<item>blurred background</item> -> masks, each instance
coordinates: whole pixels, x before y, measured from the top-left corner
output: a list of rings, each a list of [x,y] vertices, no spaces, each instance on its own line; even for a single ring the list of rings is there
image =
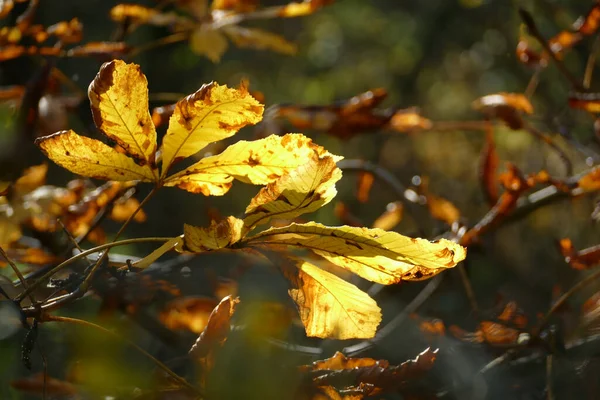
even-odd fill
[[[481,96],[501,92],[524,92],[535,71],[517,60],[515,49],[523,29],[518,8],[530,10],[545,38],[553,36],[590,10],[594,1],[396,0],[339,0],[303,18],[262,20],[243,23],[278,33],[299,47],[295,56],[230,46],[218,64],[192,51],[186,42],[154,48],[127,59],[139,64],[149,80],[151,108],[171,103],[212,80],[233,86],[248,77],[253,91],[261,91],[267,108],[276,104],[327,105],[375,88],[384,88],[389,94],[380,107],[419,107],[421,115],[434,121],[466,121],[483,120],[470,104]],[[420,319],[435,318],[473,333],[482,319],[496,318],[506,302],[515,301],[533,326],[557,297],[589,273],[574,270],[565,263],[556,241],[569,236],[577,249],[598,244],[600,229],[590,217],[597,201],[593,195],[555,201],[493,231],[470,249],[464,266],[479,309],[475,313],[458,270],[447,271],[439,285],[417,311]],[[295,365],[327,357],[353,343],[307,340],[289,310],[294,309],[286,294],[287,284],[271,267],[230,256],[210,255],[178,264],[173,273],[153,277],[167,280],[186,296],[214,296],[215,288],[230,281],[243,301],[235,320],[248,329],[236,330],[225,346],[208,384],[214,398],[289,398],[298,378],[292,372]],[[378,164],[408,188],[416,175],[429,177],[429,191],[450,200],[461,212],[461,222],[472,227],[489,209],[479,182],[480,153],[485,141],[485,131],[447,130],[408,134],[373,129],[345,139],[312,129],[302,131],[333,153]],[[401,325],[359,356],[387,359],[395,365],[415,356],[429,346],[441,348],[434,370],[406,393],[392,393],[384,398],[447,398],[536,399],[547,398],[545,356],[522,366],[507,363],[484,376],[475,375],[483,366],[506,351],[506,347],[466,342],[451,335],[426,338],[414,318],[403,318]],[[80,398],[133,398],[128,387],[143,387],[158,379],[152,365],[125,346],[84,328],[46,324],[40,328],[39,347],[33,353],[33,373],[43,370],[38,350],[43,350],[51,377],[63,379],[79,373],[86,389]],[[598,162],[600,148],[589,113],[568,108],[569,83],[552,64],[544,70],[531,101],[535,111],[527,120],[563,148],[578,172]],[[221,216],[239,215],[259,188],[238,184],[225,196],[211,198],[166,188],[145,207],[147,222],[130,226],[125,237],[179,235],[183,224],[207,225],[215,208]],[[192,332],[176,331],[176,337],[161,338],[146,324],[120,311],[103,317],[100,298],[89,297],[60,313],[90,319],[117,329],[182,374],[194,374],[181,358],[196,336]],[[95,0],[66,2],[41,1],[34,21],[45,26],[77,17],[83,25],[83,42],[108,40],[119,27],[108,15],[117,2]],[[565,169],[556,152],[526,132],[511,130],[498,122],[494,130],[501,171],[508,160],[528,174],[545,168],[552,176],[565,177]],[[16,179],[24,168],[45,161],[24,131],[14,104],[0,105],[0,162],[2,179]],[[559,398],[598,398],[596,357],[588,355],[554,357],[554,397]],[[403,200],[389,184],[376,178],[366,204],[357,199],[358,173],[345,170],[337,198],[367,227],[385,210],[388,203]],[[23,399],[28,396],[8,387],[12,380],[32,374],[22,366],[20,346],[26,331],[19,329],[0,340],[0,398]],[[86,98],[71,111],[53,110],[45,126],[36,126],[34,136],[69,128],[88,136],[97,135]],[[428,281],[404,283],[378,291],[375,297],[383,310],[384,324],[400,314]],[[450,229],[446,224],[435,220],[417,207],[407,207],[396,232],[433,239]],[[26,85],[44,69],[40,57],[32,56],[0,62],[0,85]],[[56,67],[84,94],[105,58],[57,58]],[[555,322],[562,341],[592,334],[578,329],[581,304],[600,288],[591,285],[572,298]],[[565,66],[577,77],[583,77],[586,63],[594,48],[594,36],[582,41],[564,57]],[[125,39],[133,47],[160,39],[170,33],[167,27],[141,26]],[[336,201],[309,217],[324,224],[344,224],[335,214]],[[62,186],[74,176],[50,163],[47,183]],[[154,316],[168,299],[154,294],[141,308]],[[265,334],[308,347],[308,352],[295,351],[288,345],[276,346],[262,339]],[[119,249],[119,253],[143,256],[153,249],[152,245]],[[253,139],[265,126],[242,129],[235,139]],[[281,132],[299,131],[282,120]],[[119,225],[107,222],[105,231],[114,234]],[[6,25],[14,24],[18,11],[3,20]],[[101,393],[105,387],[116,387],[117,392]],[[264,0],[262,7],[282,3]],[[593,78],[591,90],[600,88]],[[155,1],[138,2],[153,7]],[[150,189],[142,188],[139,199]],[[15,12],[26,7],[17,3]]]

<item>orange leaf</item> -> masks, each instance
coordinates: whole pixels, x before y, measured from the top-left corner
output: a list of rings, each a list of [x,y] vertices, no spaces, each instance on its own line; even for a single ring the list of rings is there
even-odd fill
[[[212,311],[218,305],[218,301],[214,299],[205,297],[192,297],[190,296],[176,299],[166,304],[162,311],[159,314],[159,318],[162,323],[170,329],[177,330],[187,330],[199,334],[203,332],[207,325]]]
[[[230,329],[230,321],[235,311],[236,306],[239,302],[239,298],[235,298],[228,296],[223,298],[210,314],[207,325],[190,350],[189,353],[193,358],[198,359],[205,357],[212,350],[216,347],[221,346],[227,339]]]
[[[375,220],[372,226],[373,228],[377,228],[385,230],[392,230],[402,221],[403,211],[404,207],[402,202],[397,201],[390,203],[386,206],[386,211]]]
[[[571,240],[567,238],[564,238],[559,241],[559,246],[562,254],[565,258],[565,261],[573,268],[579,270],[585,270],[600,265],[600,245],[593,246],[579,251],[576,250],[573,245]]]
[[[498,167],[499,159],[496,149],[493,130],[491,126],[489,126],[486,132],[486,142],[481,152],[480,159],[480,182],[489,204],[494,205],[498,200],[499,195],[498,193],[497,180],[496,176]]]
[[[369,172],[365,172],[361,171],[357,176],[358,180],[357,195],[357,200],[362,203],[368,203],[370,191],[374,182],[374,175]]]

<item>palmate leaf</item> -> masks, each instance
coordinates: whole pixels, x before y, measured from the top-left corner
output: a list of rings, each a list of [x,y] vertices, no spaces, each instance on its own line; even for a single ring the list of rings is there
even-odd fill
[[[396,233],[383,230],[344,226],[336,227],[328,227],[318,223],[310,222],[305,224],[292,224],[286,227],[270,229],[245,240],[246,244],[252,246],[277,246],[286,245],[310,250],[331,262],[368,280],[383,284],[391,284],[406,280],[423,280],[431,277],[447,268],[452,268],[466,257],[466,250],[461,246],[444,238],[436,242],[408,237]]]
[[[148,98],[147,81],[137,65],[115,60],[104,65],[88,89],[94,120],[100,131],[119,146],[117,150],[98,140],[81,136],[70,130],[39,138],[36,143],[50,159],[74,173],[93,178],[124,181],[133,180],[153,182],[158,186],[176,186],[194,193],[209,195],[223,195],[228,191],[234,179],[251,184],[268,184],[301,165],[326,155],[339,159],[301,134],[290,134],[282,137],[273,136],[252,142],[241,141],[229,147],[221,154],[205,158],[184,170],[168,176],[167,172],[177,162],[197,153],[209,144],[233,136],[241,127],[261,121],[264,106],[249,94],[246,86],[235,89],[211,83],[176,103],[162,147],[162,169],[160,175],[157,165],[156,130],[148,111]]]
[[[299,309],[301,319],[309,336],[344,339],[373,337],[381,318],[380,311],[374,300],[355,286],[313,264],[291,255],[287,255],[278,260],[273,251],[280,251],[286,247],[294,247],[311,251],[344,268],[366,279],[385,284],[397,283],[402,280],[415,280],[426,279],[446,269],[454,266],[465,258],[466,250],[454,242],[443,240],[433,243],[423,239],[414,239],[380,229],[355,228],[346,226],[338,227],[328,227],[317,223],[295,224],[280,228],[272,228],[251,237],[246,236],[255,226],[268,222],[272,217],[292,219],[302,214],[316,210],[333,199],[336,193],[335,184],[341,177],[341,171],[335,164],[335,158],[321,149],[315,159],[284,174],[261,190],[251,201],[243,220],[231,216],[219,223],[213,222],[208,228],[185,226],[184,243],[178,250],[198,253],[217,250],[240,249],[261,254],[276,264],[293,285],[289,292]]]

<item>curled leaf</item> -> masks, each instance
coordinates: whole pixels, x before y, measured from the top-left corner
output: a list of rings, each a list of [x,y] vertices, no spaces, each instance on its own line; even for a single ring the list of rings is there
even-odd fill
[[[252,200],[250,204],[246,209],[244,224],[249,230],[258,225],[267,223],[271,218],[282,218],[291,219],[303,214],[315,211],[331,201],[337,193],[335,183],[341,178],[342,172],[336,165],[333,157],[326,156],[315,161],[310,161],[291,171],[262,189]]]
[[[214,349],[222,345],[227,339],[230,329],[230,321],[240,300],[231,296],[227,296],[221,300],[211,313],[206,326],[188,353],[194,358],[199,359],[205,357]]]
[[[184,249],[198,253],[207,251],[223,249],[239,241],[242,236],[242,230],[244,225],[243,221],[232,216],[230,216],[220,222],[212,221],[210,227],[206,228],[195,227],[187,224],[184,225]]]

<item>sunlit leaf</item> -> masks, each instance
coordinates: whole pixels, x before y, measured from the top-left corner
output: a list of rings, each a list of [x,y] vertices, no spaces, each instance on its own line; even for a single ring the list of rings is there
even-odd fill
[[[48,168],[47,164],[41,164],[39,165],[30,167],[25,170],[12,186],[14,192],[20,195],[23,195],[32,191],[45,183]]]
[[[134,160],[119,152],[107,145],[97,140],[78,135],[72,130],[58,132],[54,134],[36,139],[36,143],[46,155],[52,161],[74,173],[84,176],[101,179],[123,181],[136,180],[151,181],[155,179],[150,169],[136,164]]]
[[[400,110],[396,111],[389,122],[389,127],[398,132],[409,134],[431,129],[434,123],[430,120],[421,116],[418,109],[414,108],[411,108],[406,110]]]
[[[579,179],[578,183],[578,187],[586,191],[593,191],[600,190],[600,167],[594,167],[591,171]]]
[[[47,252],[42,249],[38,248],[29,247],[27,248],[10,248],[6,250],[7,254],[13,261],[26,264],[37,265],[45,265],[56,262],[61,260],[61,258]],[[7,264],[4,259],[0,259],[0,267],[5,267]]]
[[[320,8],[326,5],[333,3],[333,0],[306,0],[299,2],[292,2],[282,7],[280,11],[278,12],[278,16],[283,17],[295,17],[307,15],[312,14]]]
[[[300,134],[288,134],[282,137],[274,135],[255,141],[239,141],[225,149],[221,154],[204,158],[186,169],[168,177],[165,181],[165,186],[176,186],[194,193],[202,193],[206,195],[221,195],[227,192],[234,178],[246,183],[265,185],[274,181],[286,173],[311,160],[316,160],[321,156],[329,154],[326,150],[312,142],[312,140]]]
[[[357,176],[358,183],[357,184],[357,196],[356,194],[357,200],[361,203],[367,203],[369,200],[369,196],[375,179],[373,174],[369,172],[361,171]]]
[[[308,336],[314,337],[342,339],[361,338],[370,338],[374,336],[381,319],[381,312],[375,301],[354,285],[342,279],[337,276],[303,260],[291,257],[287,258],[295,268],[283,265],[281,267],[293,286],[288,292],[298,307],[300,316]]]
[[[96,126],[109,138],[114,141],[125,150],[128,155],[136,159],[139,165],[147,166],[148,173],[154,175],[155,154],[157,149],[156,138],[156,132],[148,110],[148,96],[147,81],[139,66],[134,64],[127,64],[120,60],[115,60],[103,65],[88,89],[92,112]]]
[[[389,203],[386,207],[386,211],[377,218],[373,223],[372,228],[382,229],[387,231],[392,230],[401,222],[404,208],[400,201]]]
[[[600,245],[593,246],[579,251],[575,249],[571,240],[567,238],[562,238],[559,242],[561,252],[567,263],[573,268],[579,270],[586,270],[600,265]]]
[[[68,56],[73,57],[102,56],[103,57],[117,57],[122,56],[130,51],[130,47],[124,42],[88,42],[86,44],[72,48],[67,53]]]
[[[259,4],[259,0],[213,0],[211,7],[214,10],[223,10],[234,11],[240,13],[249,12],[255,10]]]
[[[312,366],[304,366],[303,369],[311,376],[310,384],[320,388],[332,388],[345,397],[330,397],[334,393],[326,392],[329,398],[340,398],[347,399],[346,395],[359,396],[350,398],[357,399],[390,391],[396,391],[404,385],[413,383],[424,376],[433,366],[437,356],[437,350],[426,349],[415,358],[396,366],[391,365],[385,360],[376,361],[369,358],[347,358],[338,353],[332,359],[314,362]]]
[[[243,48],[251,48],[261,50],[270,50],[284,54],[293,55],[298,51],[296,45],[288,41],[280,35],[255,28],[247,28],[234,25],[224,28],[223,31],[236,46]]]
[[[217,250],[225,248],[239,241],[242,236],[242,230],[244,225],[243,221],[232,216],[230,216],[223,220],[218,222],[213,220],[208,228],[195,227],[187,224],[184,225],[184,249],[198,253],[213,250]]]
[[[10,384],[14,389],[24,392],[39,395],[44,394],[54,396],[65,396],[69,397],[76,396],[80,391],[71,383],[53,378],[49,376],[44,377],[44,373],[41,372],[26,378],[12,380]]]
[[[235,311],[236,306],[239,302],[239,298],[235,298],[228,296],[221,300],[211,313],[206,327],[191,348],[189,352],[190,356],[195,359],[199,359],[204,357],[212,350],[216,347],[221,346],[227,339],[230,329],[230,321]]]
[[[337,193],[335,183],[341,178],[342,172],[335,164],[334,157],[326,156],[321,159],[310,161],[285,175],[263,188],[251,201],[247,208],[244,223],[249,230],[255,226],[266,223],[272,218],[281,218],[292,219],[303,214],[315,211],[331,201]]]
[[[193,31],[190,37],[190,48],[194,53],[206,56],[210,60],[215,63],[219,62],[222,56],[229,46],[226,38],[222,32],[201,25]]]
[[[402,280],[420,280],[429,278],[448,268],[452,268],[466,257],[466,249],[455,243],[445,239],[435,242],[407,237],[394,232],[356,227],[329,227],[313,222],[303,224],[292,224],[288,227],[272,228],[246,240],[247,245],[291,246],[311,250],[331,262],[368,280],[384,284],[398,283]]]
[[[190,297],[178,298],[166,304],[160,312],[159,317],[160,321],[168,328],[174,330],[186,330],[198,334],[202,333],[206,327],[212,311],[218,304],[218,300],[205,297]]]
[[[150,21],[158,12],[151,8],[136,4],[118,4],[110,10],[110,16],[113,21],[119,22],[123,22],[127,20],[134,23],[146,23]]]
[[[521,113],[529,114],[533,114],[533,107],[529,100],[523,95],[519,93],[498,93],[484,96],[471,103],[473,108],[483,113],[489,118],[502,120],[509,127],[514,130],[522,129],[523,123]]]
[[[233,135],[240,129],[249,124],[255,124],[261,120],[264,107],[248,94],[247,88],[233,89],[213,83],[202,86],[200,90],[178,102],[171,118],[167,132],[163,141],[162,170],[161,176],[165,176],[172,164],[196,153],[210,143],[224,139]]]
[[[7,16],[13,8],[14,4],[13,0],[1,0],[0,3],[0,18],[3,18]]]

